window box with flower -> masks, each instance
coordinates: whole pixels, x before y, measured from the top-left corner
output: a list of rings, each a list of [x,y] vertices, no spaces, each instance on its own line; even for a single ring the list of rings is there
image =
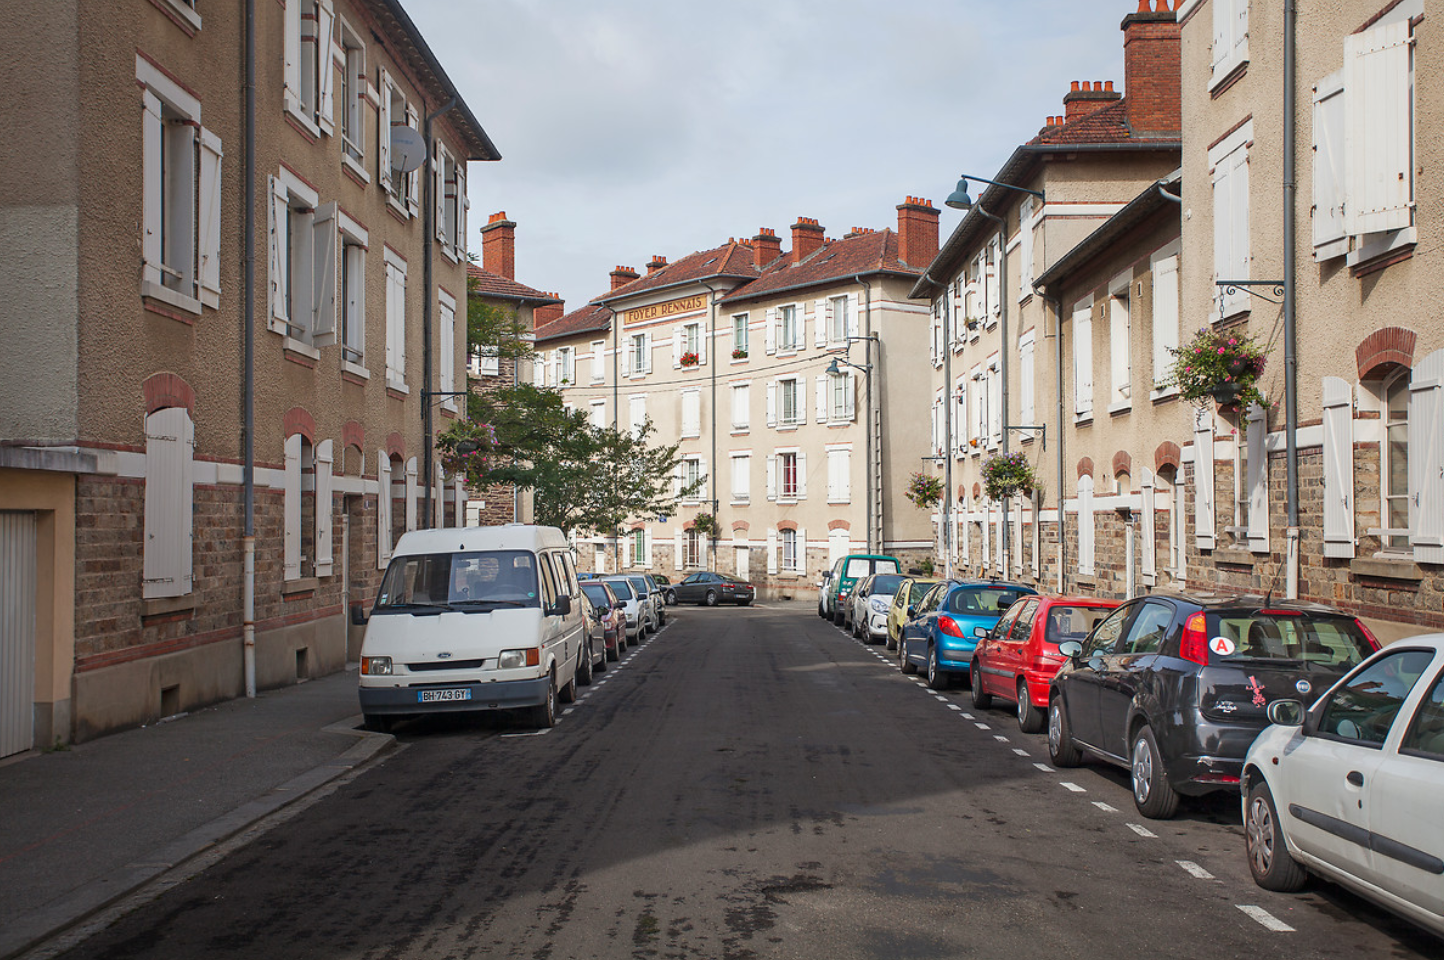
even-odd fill
[[[688,351],[681,354],[679,361],[681,367],[694,367],[700,364],[700,358],[697,352],[692,351]]]
[[[734,349],[731,354],[732,360],[744,360],[748,358],[748,351],[745,349],[740,347]]]

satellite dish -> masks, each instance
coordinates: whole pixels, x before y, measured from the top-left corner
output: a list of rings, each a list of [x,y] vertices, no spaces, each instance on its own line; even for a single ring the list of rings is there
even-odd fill
[[[424,161],[426,153],[426,145],[421,133],[416,129],[404,124],[392,124],[391,131],[390,161],[393,170],[403,173],[408,173],[419,168]]]

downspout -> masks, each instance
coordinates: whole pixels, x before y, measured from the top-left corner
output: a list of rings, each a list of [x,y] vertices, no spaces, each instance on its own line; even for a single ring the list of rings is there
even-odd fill
[[[255,85],[256,59],[255,0],[246,0],[244,15],[245,19],[244,114],[244,139],[242,163],[243,213],[242,263],[243,267],[243,418],[243,667],[245,695],[248,699],[256,696],[255,606],[255,487],[254,422],[255,398],[254,364],[255,328],[254,292],[255,276],[254,256],[255,182]]]
[[[943,388],[944,404],[944,489],[941,504],[940,522],[942,529],[942,542],[945,579],[952,579],[952,543],[951,520],[953,493],[952,469],[954,454],[952,447],[952,393],[950,319],[950,307],[947,286],[932,279],[929,267],[924,273],[924,279],[931,283],[934,289],[943,291],[942,343],[944,383]]]
[[[424,441],[423,473],[425,494],[423,502],[423,518],[417,525],[424,530],[432,524],[432,498],[435,479],[433,470],[432,357],[433,270],[435,219],[435,180],[433,162],[435,148],[432,138],[432,121],[451,110],[457,104],[457,98],[453,96],[438,109],[425,117],[423,123],[423,136],[426,147],[426,156],[423,163],[423,247],[423,388],[421,392]]]
[[[862,328],[865,339],[865,354],[867,398],[865,428],[865,453],[867,474],[865,478],[867,547],[869,553],[885,553],[885,543],[882,533],[882,513],[879,498],[880,491],[875,463],[881,460],[874,455],[873,423],[874,417],[874,394],[871,316],[871,284],[861,275],[857,275],[853,280],[863,286],[865,291]],[[876,442],[880,448],[881,437],[877,437]],[[880,399],[878,405],[878,416],[880,420]],[[874,546],[874,533],[876,533],[876,546]]]
[[[718,291],[704,281],[698,282],[710,292],[708,317],[709,329],[710,378],[711,400],[711,474],[708,480],[712,494],[711,501],[714,529],[709,539],[711,543],[711,569],[717,569],[717,553],[720,530],[715,523],[719,510],[718,488],[717,477],[720,466],[717,456],[717,370],[719,359],[716,350],[716,312]],[[802,549],[804,559],[806,552],[806,546],[804,542]]]
[[[1009,452],[1008,409],[1009,389],[1007,283],[1006,258],[1006,222],[1004,217],[995,216],[984,209],[979,202],[975,207],[981,215],[997,223],[999,230],[998,273],[1000,316],[999,324],[1000,342],[1000,364],[999,375],[1001,379],[999,416],[1002,428],[1001,453],[1005,455]],[[1007,576],[1011,565],[1010,522],[1010,498],[1004,498],[1002,532],[1003,576]]]
[[[1066,552],[1064,479],[1065,481],[1064,454],[1066,434],[1064,430],[1064,378],[1063,367],[1064,353],[1062,341],[1062,324],[1063,307],[1061,297],[1054,297],[1053,302],[1055,313],[1055,349],[1057,413],[1057,516],[1058,556],[1057,589],[1060,594],[1066,594],[1067,588],[1066,573],[1067,567]]]
[[[1287,517],[1286,598],[1297,599],[1299,584],[1299,489],[1297,435],[1298,428],[1295,272],[1296,218],[1296,174],[1295,170],[1296,126],[1296,43],[1297,21],[1296,0],[1284,0],[1284,118],[1283,197],[1284,293],[1283,300],[1285,389],[1285,418]]]
[[[615,433],[620,433],[619,404],[620,397],[619,392],[619,355],[620,351],[619,340],[620,315],[610,305],[602,304],[612,314],[610,323],[613,345],[613,429]],[[612,547],[616,565],[615,573],[623,572],[620,562],[619,528],[614,526],[612,533]],[[610,481],[614,489],[616,484],[616,465],[609,465]]]

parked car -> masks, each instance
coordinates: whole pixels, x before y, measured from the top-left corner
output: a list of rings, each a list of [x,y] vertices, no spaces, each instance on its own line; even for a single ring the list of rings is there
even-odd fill
[[[655,589],[655,585],[645,574],[627,574],[627,578],[632,584],[642,602],[643,614],[647,620],[649,633],[653,633],[660,629],[664,618],[663,608],[665,604],[664,599],[660,592]]]
[[[1018,600],[976,648],[970,670],[971,701],[979,709],[987,709],[995,697],[1014,703],[1020,728],[1027,733],[1040,733],[1046,726],[1050,681],[1067,659],[1058,651],[1059,643],[1084,640],[1096,624],[1122,603],[1118,600],[1071,597],[1034,596]]]
[[[665,608],[668,604],[666,592],[654,574],[647,573],[642,575],[649,586],[657,611],[659,627],[665,625],[667,616]]]
[[[852,636],[870,643],[882,642],[887,637],[887,620],[892,598],[906,578],[899,574],[880,573],[869,576],[854,589],[851,599],[851,614],[848,619]]]
[[[833,573],[829,570],[822,573],[818,586],[819,590],[818,603],[818,615],[825,619],[831,619],[831,613],[829,603],[829,586]]]
[[[908,610],[919,605],[928,591],[941,581],[931,578],[914,577],[903,580],[891,601],[888,612],[886,650],[897,650],[903,624],[909,619]]]
[[[755,587],[750,583],[725,574],[708,571],[703,571],[686,576],[675,588],[679,603],[696,603],[714,607],[720,603],[733,603],[745,607],[755,600]]]
[[[988,634],[1011,605],[1022,596],[1037,593],[1034,589],[1023,584],[991,580],[943,581],[927,595],[915,618],[909,620],[903,627],[900,660],[906,673],[925,668],[929,687],[939,690],[949,688],[954,675],[967,675],[977,642]]]
[[[1444,796],[1444,633],[1403,639],[1376,653],[1324,693],[1306,713],[1300,701],[1275,700],[1268,709],[1273,724],[1255,739],[1246,756],[1242,777],[1246,853],[1255,881],[1265,889],[1288,892],[1302,888],[1307,870],[1334,881],[1444,937],[1444,819],[1440,815],[1440,798]]]
[[[677,599],[675,589],[671,583],[669,577],[661,574],[652,574],[653,578],[664,593],[666,605],[676,605]]]
[[[1050,683],[1048,744],[1055,766],[1077,766],[1085,753],[1131,770],[1134,802],[1144,816],[1165,820],[1175,814],[1180,796],[1239,789],[1244,757],[1250,744],[1267,724],[1265,710],[1274,699],[1297,698],[1309,703],[1379,646],[1360,622],[1326,606],[1249,597],[1158,593],[1126,602],[1100,622],[1084,642],[1068,641],[1058,648],[1069,659]]]
[[[627,577],[618,575],[607,576],[603,581],[610,587],[624,606],[625,620],[625,636],[628,642],[641,643],[645,638],[650,617],[646,616],[643,599]]]
[[[847,600],[857,581],[871,574],[878,573],[901,574],[901,566],[897,558],[888,555],[851,554],[839,559],[833,567],[828,587],[828,605],[835,625],[843,627]]]
[[[593,679],[593,673],[605,670],[607,653],[605,637],[607,628],[601,610],[592,603],[585,590],[580,594],[581,602],[587,625],[587,639],[580,654],[576,673],[578,686],[589,686]]]
[[[626,648],[626,628],[625,605],[603,580],[588,580],[581,583],[582,590],[599,612],[605,629],[604,636],[605,659],[609,661],[617,661]]]

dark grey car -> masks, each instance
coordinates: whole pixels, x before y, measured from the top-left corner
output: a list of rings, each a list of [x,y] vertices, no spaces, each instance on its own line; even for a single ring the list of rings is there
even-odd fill
[[[1125,603],[1097,624],[1083,643],[1064,643],[1059,650],[1070,657],[1051,682],[1048,720],[1048,747],[1055,766],[1077,766],[1085,753],[1131,770],[1135,804],[1144,816],[1165,820],[1175,813],[1180,796],[1238,789],[1244,756],[1255,737],[1268,724],[1267,705],[1276,699],[1314,700],[1348,670],[1379,647],[1362,623],[1328,607],[1255,597],[1155,594]]]

